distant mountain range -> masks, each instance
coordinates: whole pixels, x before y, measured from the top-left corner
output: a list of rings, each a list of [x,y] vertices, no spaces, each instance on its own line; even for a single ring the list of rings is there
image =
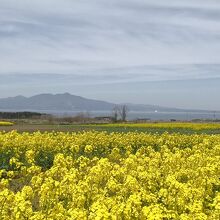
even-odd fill
[[[77,112],[82,111],[111,111],[117,104],[104,101],[89,99],[80,96],[72,95],[68,93],[63,94],[41,94],[30,97],[19,96],[0,99],[0,111],[36,111],[45,112],[52,111],[56,112],[77,111]],[[153,105],[138,104],[134,104],[126,103],[127,106],[130,111],[153,112],[155,111],[162,112],[211,112],[209,111],[195,110],[191,110],[172,108],[164,107]]]

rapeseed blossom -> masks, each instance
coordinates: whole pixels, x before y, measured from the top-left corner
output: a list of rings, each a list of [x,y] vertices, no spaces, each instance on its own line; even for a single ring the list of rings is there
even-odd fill
[[[12,122],[4,121],[0,121],[0,126],[12,126],[14,124]]]
[[[19,220],[28,219],[32,220],[55,219],[59,220],[86,219],[111,219],[115,220],[132,219],[147,219],[152,220],[175,219],[185,220],[198,219],[220,220],[220,135],[186,135],[165,133],[161,135],[157,134],[138,133],[134,132],[126,133],[87,132],[77,133],[64,133],[60,132],[42,133],[38,132],[32,133],[19,133],[13,131],[8,133],[0,133],[0,215],[3,220],[15,219]]]

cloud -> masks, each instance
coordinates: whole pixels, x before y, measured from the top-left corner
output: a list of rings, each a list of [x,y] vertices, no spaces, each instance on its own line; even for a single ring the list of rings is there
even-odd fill
[[[220,77],[220,4],[218,0],[207,1],[203,0],[168,0],[164,1],[146,0],[82,0],[78,1],[68,0],[34,0],[30,1],[24,0],[0,0],[0,54],[1,66],[0,71],[1,77],[0,86],[7,82],[8,87],[18,86],[22,92],[22,87],[29,86],[24,92],[31,91],[31,87],[48,83],[52,87],[58,85],[92,85],[118,83],[147,82],[169,80],[204,79]]]
[[[217,55],[220,51],[220,4],[215,1],[199,1],[195,0],[191,1],[167,1],[163,4],[161,1],[145,0],[118,0],[106,1],[108,0],[90,1],[86,0],[78,1],[63,0],[31,1],[0,0],[1,9],[0,10],[0,57],[3,62],[1,73],[13,72],[15,71],[28,73],[41,72],[51,72],[58,71],[62,73],[67,73],[81,71],[89,71],[93,70],[94,65],[90,66],[92,62],[96,63],[97,68],[105,66],[106,68],[115,67],[139,65],[152,65],[208,63],[219,63],[220,59]],[[72,59],[84,63],[81,67],[77,64],[67,65],[62,64],[59,60],[70,60]],[[49,62],[57,59],[56,63]]]
[[[161,81],[171,81],[178,80],[176,81],[187,80],[194,80],[205,79],[209,80],[219,78],[220,66],[219,64],[196,64],[192,65],[160,65],[132,66],[117,68],[108,68],[110,69],[101,68],[97,70],[94,70],[88,73],[86,72],[66,74],[54,73],[37,73],[37,72],[30,74],[17,73],[3,74],[1,76],[0,86],[9,85],[15,87],[19,85],[27,86],[31,86],[46,85],[52,87],[69,85],[76,86],[101,85],[109,85],[122,83],[126,84],[133,83],[152,82]],[[72,65],[72,62],[64,61],[63,64]],[[75,60],[74,64],[82,65],[84,64]],[[60,65],[60,62],[57,64]]]

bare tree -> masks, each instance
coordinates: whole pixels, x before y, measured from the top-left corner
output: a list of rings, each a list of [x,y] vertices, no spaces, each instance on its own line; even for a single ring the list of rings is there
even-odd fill
[[[126,105],[122,105],[121,107],[120,105],[119,112],[119,113],[121,117],[121,119],[123,122],[126,121],[128,111],[129,111],[128,107]]]
[[[114,106],[113,110],[112,108],[112,114],[113,116],[112,117],[114,122],[117,122],[118,120],[119,113],[120,111],[119,106],[115,105],[117,106]]]

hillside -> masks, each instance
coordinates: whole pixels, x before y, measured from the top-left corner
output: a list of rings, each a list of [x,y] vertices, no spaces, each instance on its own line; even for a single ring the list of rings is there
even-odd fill
[[[74,95],[67,93],[61,94],[41,94],[30,97],[18,96],[0,99],[0,110],[5,111],[46,111],[55,111],[59,112],[72,111],[110,111],[117,105],[114,103],[86,98],[79,96]],[[161,112],[194,112],[194,111],[206,112],[208,111],[196,110],[191,110],[172,108],[158,106],[154,105],[136,104],[126,103],[130,111],[135,111],[152,112],[156,111]]]

